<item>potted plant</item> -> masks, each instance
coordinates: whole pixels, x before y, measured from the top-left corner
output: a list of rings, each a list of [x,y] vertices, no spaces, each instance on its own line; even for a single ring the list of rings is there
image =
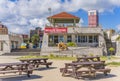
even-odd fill
[[[110,55],[113,55],[113,52],[116,50],[112,47],[109,48]]]

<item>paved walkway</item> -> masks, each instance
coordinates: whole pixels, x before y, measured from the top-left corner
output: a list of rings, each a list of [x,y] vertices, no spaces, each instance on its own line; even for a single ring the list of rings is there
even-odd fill
[[[7,74],[3,75],[5,74],[0,74],[0,81],[120,81],[120,67],[109,67],[112,69],[111,73],[107,76],[102,75],[104,74],[97,75],[97,76],[96,78],[92,78],[88,79],[89,78],[83,78],[85,79],[82,78],[78,80],[79,79],[75,79],[70,77],[62,77],[60,71],[59,73],[59,68],[64,67],[64,63],[68,62],[72,62],[70,61],[64,61],[52,60],[48,60],[53,62],[52,66],[48,69],[44,69],[46,68],[43,66],[41,66],[39,70],[35,70],[33,73],[33,75],[29,78],[25,75],[20,75],[12,73],[13,74]],[[19,56],[0,56],[0,63],[13,62],[17,62],[20,60],[15,59]]]

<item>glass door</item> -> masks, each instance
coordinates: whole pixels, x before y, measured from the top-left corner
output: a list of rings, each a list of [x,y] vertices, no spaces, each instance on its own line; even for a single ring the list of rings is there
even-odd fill
[[[58,36],[54,36],[54,42],[55,44],[58,43]]]
[[[64,37],[63,36],[59,36],[59,42],[64,42]]]

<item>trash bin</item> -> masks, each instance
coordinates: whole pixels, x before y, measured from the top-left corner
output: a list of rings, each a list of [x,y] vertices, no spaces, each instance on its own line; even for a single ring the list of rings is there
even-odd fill
[[[36,45],[33,45],[33,48],[36,48]]]

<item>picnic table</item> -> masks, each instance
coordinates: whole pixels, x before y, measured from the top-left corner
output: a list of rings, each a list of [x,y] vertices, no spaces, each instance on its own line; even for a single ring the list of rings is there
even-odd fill
[[[0,74],[13,73],[17,73],[18,72],[20,76],[22,73],[23,72],[27,73],[27,75],[29,78],[31,73],[32,75],[33,70],[32,66],[31,66],[27,63],[16,62],[12,63],[0,63]]]
[[[33,65],[34,67],[38,68],[40,64],[41,65],[46,65],[46,66],[48,69],[50,64],[51,66],[52,62],[47,62],[48,58],[31,58],[29,59],[21,59],[20,61],[24,63],[28,63]]]
[[[65,74],[70,74],[72,77],[77,78],[83,76],[83,74],[88,74],[88,75],[96,77],[96,71],[104,71],[104,74],[106,74],[111,70],[109,69],[104,69],[106,70],[105,72],[103,68],[102,68],[98,70],[95,69],[94,66],[95,65],[103,64],[103,62],[77,62],[75,63],[65,63],[65,68],[61,68],[60,71],[61,73],[62,71],[62,76],[65,76]],[[83,67],[88,69],[83,70],[79,70],[82,68],[84,68]]]
[[[98,65],[99,64],[94,65],[94,68],[98,69],[99,68],[105,68],[106,65],[104,60],[103,62],[100,58],[100,56],[85,56],[83,57],[79,57],[78,56],[77,61],[73,61],[73,63],[80,62],[102,62],[102,64],[100,64]]]

